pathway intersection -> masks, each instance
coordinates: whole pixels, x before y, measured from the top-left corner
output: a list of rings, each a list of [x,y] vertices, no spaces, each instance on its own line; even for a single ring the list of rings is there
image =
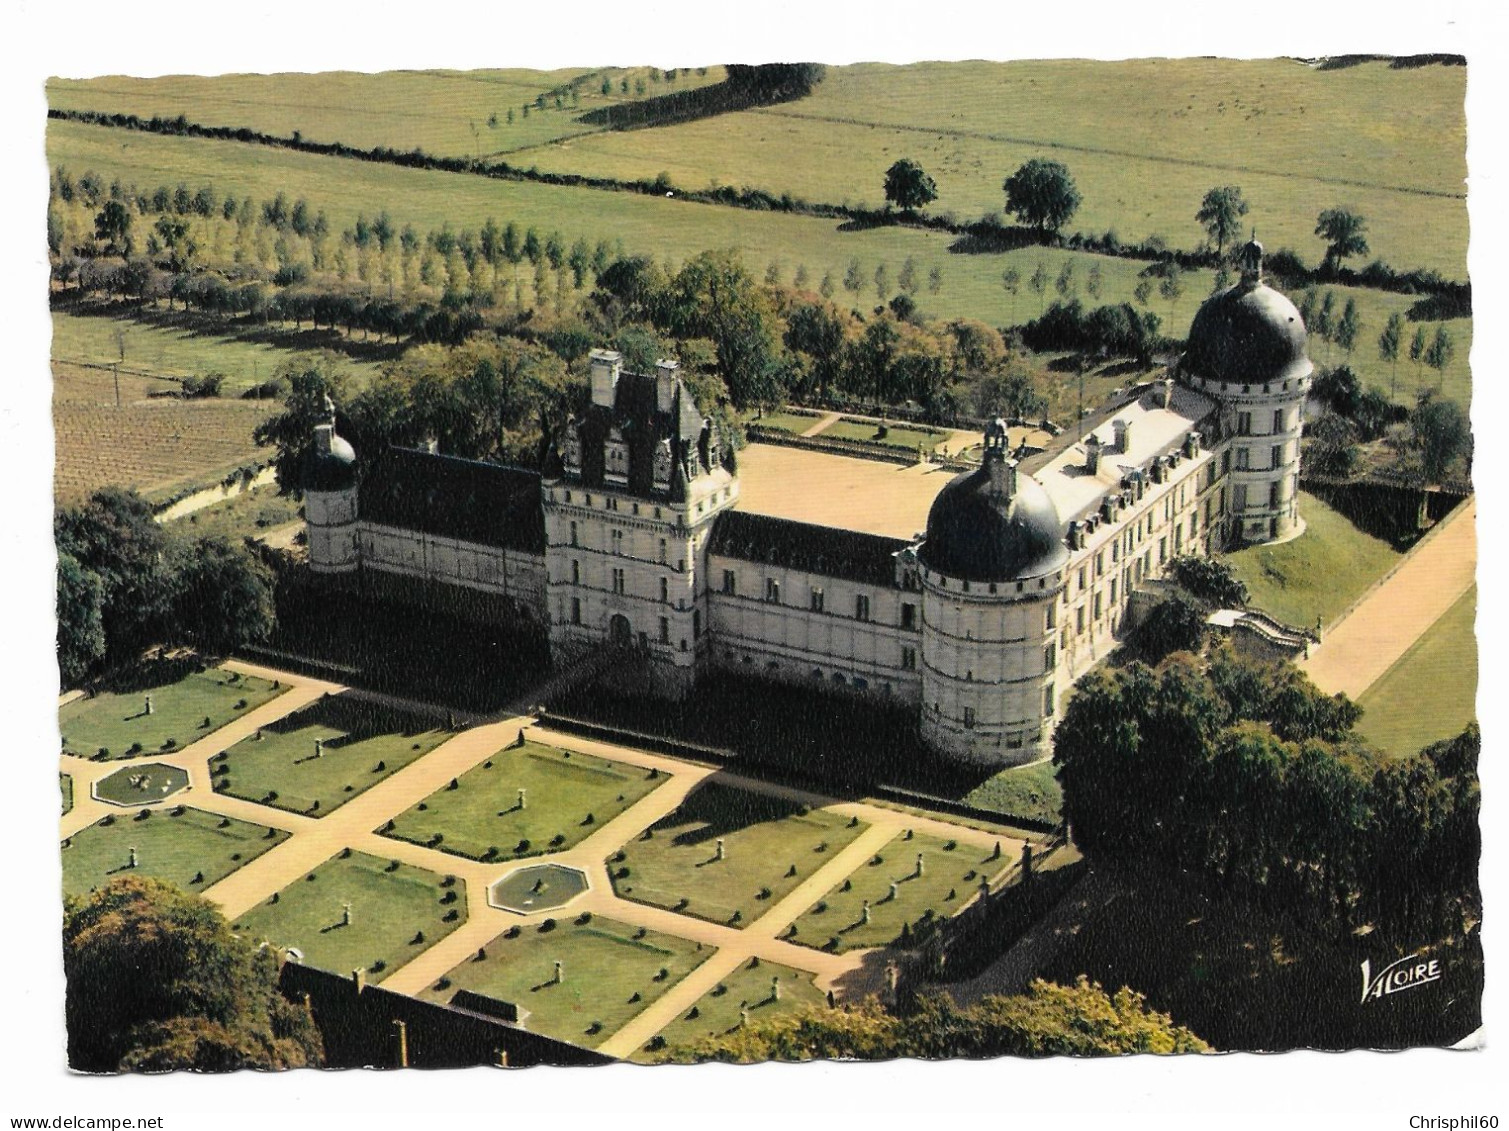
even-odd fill
[[[367,695],[331,682],[231,660],[226,668],[283,683],[283,693],[184,749],[100,762],[64,754],[61,769],[74,779],[74,807],[61,821],[60,836],[68,838],[120,809],[92,797],[92,784],[120,770],[149,763],[178,767],[189,775],[189,787],[156,805],[181,805],[286,831],[291,836],[203,892],[233,921],[346,848],[456,877],[465,886],[467,921],[383,979],[385,989],[416,996],[509,928],[536,925],[552,914],[576,916],[584,911],[695,942],[712,951],[702,963],[618,1030],[602,1036],[595,1047],[612,1057],[629,1057],[739,967],[756,958],[811,973],[818,990],[844,996],[873,987],[873,950],[834,954],[784,941],[779,937],[805,911],[907,828],[984,849],[1001,848],[997,880],[1020,855],[1022,840],[861,802],[844,802],[639,749],[536,728],[538,719],[517,707],[467,727],[406,767],[321,817],[305,816],[213,791],[208,759],[326,695]],[[776,795],[866,823],[869,827],[742,930],[617,897],[605,861],[641,832],[676,810],[697,785],[715,776],[720,784]],[[559,748],[593,755],[665,775],[658,787],[570,849],[521,860],[477,861],[379,834],[376,830],[526,734]],[[577,868],[588,877],[589,890],[562,909],[522,915],[489,905],[488,886],[521,865],[550,863]],[[385,702],[414,706],[389,697],[370,696]]]

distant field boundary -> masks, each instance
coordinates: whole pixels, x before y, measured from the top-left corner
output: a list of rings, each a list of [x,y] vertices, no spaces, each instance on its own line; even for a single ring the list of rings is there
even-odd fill
[[[968,251],[971,240],[989,250],[1008,233],[1033,243],[1040,238],[1036,233],[973,221],[963,222],[942,216],[905,215],[889,210],[863,210],[840,204],[818,202],[750,187],[695,190],[678,188],[664,174],[652,180],[631,180],[526,169],[506,162],[431,155],[419,148],[401,151],[381,146],[370,149],[269,134],[244,127],[211,126],[190,122],[183,116],[143,118],[134,114],[48,108],[48,119],[163,135],[263,145],[320,156],[331,156],[415,169],[471,175],[518,182],[673,198],[682,202],[845,220],[845,230],[889,226],[941,231],[963,237],[952,250]],[[1326,284],[1364,287],[1398,293],[1440,295],[1465,313],[1471,304],[1469,283],[1446,279],[1433,269],[1396,270],[1378,259],[1362,270],[1326,265],[1309,268],[1288,252],[1281,273],[1293,285]],[[1211,251],[1169,249],[1144,243],[1107,245],[1101,237],[1076,233],[1059,239],[1060,246],[1118,258],[1155,262],[1176,261],[1183,267],[1219,267],[1220,259]],[[1154,160],[1205,167],[1205,162],[1130,154]],[[1395,191],[1465,199],[1465,195],[1399,189]],[[1388,189],[1364,182],[1337,179],[1334,184]],[[1006,141],[991,135],[957,131],[962,135]],[[936,134],[943,131],[918,127],[898,127]],[[1114,150],[1084,150],[1118,156]],[[1209,167],[1238,171],[1234,166]]]

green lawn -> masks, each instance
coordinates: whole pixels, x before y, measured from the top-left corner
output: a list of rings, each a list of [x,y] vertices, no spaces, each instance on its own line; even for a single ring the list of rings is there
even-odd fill
[[[924,918],[952,916],[975,892],[982,878],[1007,867],[1010,861],[993,857],[993,852],[917,833],[909,841],[900,833],[874,857],[795,921],[796,933],[781,936],[795,943],[839,952],[888,945],[900,939],[904,927],[915,928]],[[870,904],[870,922],[864,923],[864,901]],[[923,858],[923,873],[918,876],[916,862],[919,855]],[[891,897],[891,882],[896,882],[896,898]]]
[[[428,720],[348,694],[320,700],[230,747],[213,764],[217,791],[293,812],[322,816],[431,751],[451,735]]]
[[[746,417],[744,421],[745,425],[755,425],[769,430],[786,432],[796,435],[800,435],[818,424],[823,417],[816,415],[809,416],[797,413],[777,410],[765,412],[757,418],[753,416]]]
[[[664,776],[649,777],[649,771],[576,752],[570,752],[528,741],[521,747],[509,747],[455,780],[457,789],[441,789],[396,818],[386,833],[398,839],[428,845],[474,859],[505,858],[538,855],[572,847],[658,787]],[[519,808],[519,790],[525,790],[525,807]]]
[[[1004,770],[983,782],[964,798],[966,803],[1011,817],[1025,818],[1057,823],[1061,818],[1062,792],[1056,776],[1056,770],[1051,761],[1042,761]]]
[[[108,757],[123,758],[182,748],[205,737],[232,720],[282,693],[268,680],[217,668],[177,675],[183,666],[165,665],[146,674],[131,691],[108,691],[74,701],[59,709],[64,751],[84,756],[94,756],[105,750]],[[151,696],[152,714],[145,713],[145,696]]]
[[[937,430],[914,428],[892,423],[886,425],[886,436],[880,437],[877,424],[844,418],[836,421],[819,434],[823,438],[843,439],[912,450],[921,447],[929,452],[949,437],[948,433]]]
[[[742,925],[752,922],[867,827],[822,810],[810,810],[777,796],[711,782],[696,788],[680,807],[625,846],[608,864],[619,896],[720,923]],[[724,840],[724,859],[716,859],[718,839]]]
[[[166,799],[186,787],[189,781],[187,772],[174,766],[156,763],[147,763],[121,769],[97,781],[92,790],[98,799],[125,807],[136,807],[150,804]]]
[[[1401,555],[1388,544],[1357,529],[1345,517],[1311,494],[1300,492],[1299,509],[1307,528],[1299,538],[1276,546],[1255,546],[1222,556],[1251,591],[1250,605],[1288,624],[1300,627],[1313,627],[1320,617],[1324,629],[1401,559]]]
[[[1433,742],[1454,737],[1474,718],[1478,675],[1477,645],[1474,630],[1477,602],[1476,586],[1463,595],[1358,701],[1365,713],[1356,728],[1370,743],[1394,756],[1408,755]]]
[[[238,396],[243,391],[272,378],[281,366],[297,355],[274,345],[244,340],[231,334],[202,334],[156,326],[134,320],[56,311],[51,314],[53,335],[51,353],[53,359],[109,365],[119,362],[123,367],[169,377],[201,376],[218,372],[225,376],[223,388],[227,396]],[[378,371],[376,365],[334,355],[328,363],[349,374],[359,387]],[[176,391],[176,383],[157,382],[148,387],[154,392]],[[129,378],[122,376],[124,388]]]
[[[1247,218],[1270,247],[1291,246],[1313,261],[1324,251],[1312,228],[1321,209],[1347,203],[1368,218],[1372,252],[1397,265],[1433,267],[1454,278],[1466,277],[1464,67],[1391,68],[1384,62],[1324,71],[1291,60],[1169,59],[1100,62],[1074,59],[832,67],[810,96],[795,102],[650,130],[598,134],[526,154],[543,169],[640,179],[665,170],[678,186],[747,185],[814,200],[880,207],[884,172],[899,156],[915,158],[936,179],[939,197],[928,209],[969,219],[1005,207],[1001,181],[1028,158],[1048,156],[1069,166],[1084,199],[1069,227],[1096,234],[1113,228],[1127,241],[1159,234],[1176,246],[1192,246],[1204,236],[1193,217],[1205,192],[1214,185],[1239,184],[1253,209]]]
[[[564,917],[550,930],[529,926],[512,928],[484,946],[485,957],[466,960],[420,996],[444,1003],[462,989],[523,1007],[531,1012],[524,1025],[528,1030],[589,1047],[601,1043],[713,954],[713,950],[687,940],[593,915],[585,923],[578,917]],[[562,963],[562,980],[555,982],[555,962]]]
[[[653,1062],[671,1058],[677,1051],[704,1039],[728,1034],[742,1023],[741,1009],[747,1008],[751,1022],[764,1021],[795,1009],[826,1003],[825,995],[815,987],[813,974],[782,965],[760,961],[756,958],[743,964],[687,1011],[671,1022],[634,1057],[636,1061]],[[779,1000],[773,996],[772,978],[779,978]]]
[[[288,838],[286,832],[181,806],[153,812],[146,819],[114,813],[73,835],[61,848],[64,893],[77,896],[129,871],[165,880],[192,892],[200,892]],[[138,849],[137,868],[129,869],[130,848]]]
[[[62,795],[62,812],[64,816],[72,810],[74,803],[73,779],[70,775],[59,773],[59,782]]]
[[[364,967],[374,983],[401,967],[466,920],[466,899],[461,883],[422,869],[346,849],[238,919],[234,930],[302,951],[304,963],[343,975]],[[343,925],[344,906],[350,904],[351,922]]]
[[[275,483],[259,486],[176,519],[167,525],[167,530],[193,538],[224,536],[238,545],[244,537],[259,537],[300,518],[301,506],[297,500],[279,493]]]

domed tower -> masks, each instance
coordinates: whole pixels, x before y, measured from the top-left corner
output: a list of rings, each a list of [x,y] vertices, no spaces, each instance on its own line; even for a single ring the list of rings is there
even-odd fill
[[[919,554],[923,586],[921,735],[931,747],[968,763],[1006,766],[1034,760],[1044,753],[1055,702],[1056,634],[1055,611],[1064,583],[1068,555],[1062,524],[1051,499],[1036,479],[1021,473],[1008,452],[1005,422],[997,419],[987,429],[982,467],[954,478],[935,498]]]
[[[358,512],[358,478],[355,452],[351,444],[336,434],[334,406],[327,397],[325,403],[328,419],[314,428],[314,443],[303,464],[301,480],[304,491],[310,569],[317,574],[350,574],[356,572],[359,562],[356,532]]]
[[[1298,310],[1287,298],[1263,283],[1261,245],[1254,240],[1239,251],[1242,277],[1238,285],[1214,295],[1201,306],[1192,323],[1185,352],[1178,369],[1181,381],[1221,402],[1224,439],[1231,475],[1227,511],[1232,520],[1231,541],[1249,543],[1284,540],[1304,530],[1297,508],[1301,430],[1313,366],[1306,352],[1306,329]]]

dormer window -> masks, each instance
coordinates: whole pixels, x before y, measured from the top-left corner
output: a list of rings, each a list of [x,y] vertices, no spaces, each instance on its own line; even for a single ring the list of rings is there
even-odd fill
[[[658,490],[668,490],[670,486],[673,463],[673,458],[669,439],[662,439],[655,448],[653,459],[653,487]]]
[[[578,422],[573,418],[567,422],[560,451],[561,458],[566,471],[574,475],[579,475],[582,468],[582,456]]]
[[[628,484],[629,460],[628,447],[616,426],[610,433],[604,444],[604,476],[606,481],[618,484]]]

